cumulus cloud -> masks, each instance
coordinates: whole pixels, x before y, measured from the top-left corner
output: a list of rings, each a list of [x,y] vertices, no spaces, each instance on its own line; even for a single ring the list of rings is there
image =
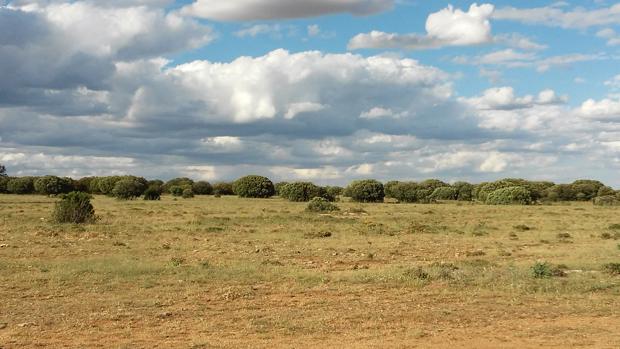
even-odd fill
[[[606,98],[598,101],[593,99],[588,99],[581,105],[580,110],[581,114],[586,117],[589,118],[602,121],[620,122],[620,99]]]
[[[463,46],[484,44],[492,41],[491,28],[489,19],[493,12],[494,6],[490,4],[472,4],[467,12],[454,8],[450,6],[428,16],[426,23],[426,34],[399,34],[374,31],[364,34],[358,34],[350,40],[348,46],[350,50],[367,48],[380,49],[392,48],[415,49],[436,48],[446,46]]]
[[[347,13],[357,16],[366,16],[392,9],[394,0],[321,0],[301,1],[279,0],[237,0],[233,1],[211,0],[196,0],[195,2],[182,8],[181,13],[186,15],[220,21],[244,21],[301,18],[341,13]]]

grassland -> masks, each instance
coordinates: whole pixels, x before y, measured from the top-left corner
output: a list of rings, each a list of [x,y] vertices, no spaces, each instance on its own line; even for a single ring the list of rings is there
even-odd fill
[[[449,203],[433,205],[339,203],[342,212],[326,215],[304,213],[305,204],[274,199],[258,200],[231,198],[198,197],[188,200],[165,197],[160,202],[120,201],[100,196],[92,200],[101,221],[90,226],[54,225],[48,221],[55,199],[38,196],[0,195],[0,348],[260,348],[285,347],[520,348],[620,348],[620,277],[603,271],[603,265],[620,259],[620,210],[581,203],[547,206],[518,206],[504,207]],[[531,267],[543,260],[562,269],[565,277],[533,278]]]

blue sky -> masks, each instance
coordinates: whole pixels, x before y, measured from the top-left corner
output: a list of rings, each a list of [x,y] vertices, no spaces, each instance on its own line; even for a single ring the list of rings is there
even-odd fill
[[[609,1],[496,1],[492,2],[387,0],[240,0],[232,3],[213,0],[116,0],[110,1],[0,0],[0,161],[14,174],[96,175],[125,173],[164,178],[184,176],[210,180],[231,179],[250,172],[264,174],[276,180],[303,180],[343,184],[354,178],[470,180],[475,182],[505,177],[522,177],[566,182],[586,176],[620,186],[620,5]]]

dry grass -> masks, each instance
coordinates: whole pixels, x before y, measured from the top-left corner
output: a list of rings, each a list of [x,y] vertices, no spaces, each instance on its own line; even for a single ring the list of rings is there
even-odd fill
[[[54,200],[42,197],[0,195],[0,348],[59,347],[149,348],[276,347],[467,347],[486,348],[583,347],[620,348],[620,277],[603,271],[603,265],[620,262],[620,247],[614,226],[620,223],[620,212],[617,208],[595,207],[585,202],[554,206],[504,207],[464,204],[410,205],[338,203],[342,210],[332,214],[305,213],[305,203],[290,203],[278,199],[260,200],[202,197],[186,200],[163,197],[161,201],[119,201],[99,196],[92,202],[101,220],[94,226],[54,225],[48,221]],[[566,277],[533,278],[531,268],[539,259],[564,267]]]

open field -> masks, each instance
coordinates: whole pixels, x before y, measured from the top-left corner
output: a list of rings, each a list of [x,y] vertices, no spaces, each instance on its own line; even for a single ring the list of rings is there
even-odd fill
[[[547,206],[492,206],[450,203],[429,205],[338,203],[343,211],[329,215],[304,213],[305,204],[275,199],[261,200],[203,197],[186,200],[166,196],[156,202],[116,200],[99,195],[92,201],[101,220],[92,226],[55,225],[48,222],[54,199],[38,196],[0,195],[0,348],[155,348],[386,347],[565,348],[569,347],[620,348],[620,277],[603,272],[603,264],[620,262],[620,225],[620,209],[581,203]],[[540,259],[562,267],[567,276],[535,279],[530,268]]]

